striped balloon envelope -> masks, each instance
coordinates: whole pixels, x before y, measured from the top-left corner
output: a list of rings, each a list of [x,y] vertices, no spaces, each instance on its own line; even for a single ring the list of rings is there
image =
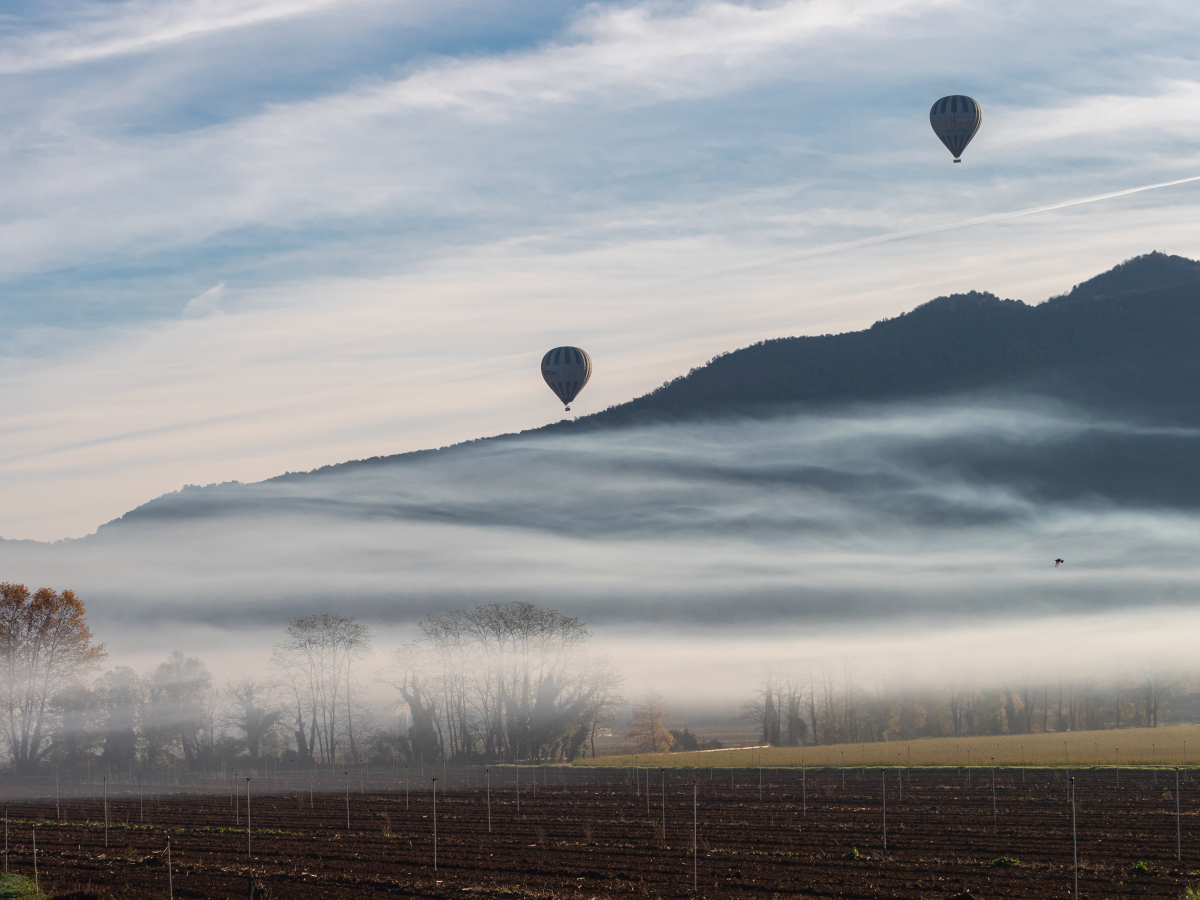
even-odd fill
[[[544,379],[550,388],[564,404],[566,411],[570,410],[570,404],[587,383],[591,376],[593,367],[591,358],[586,352],[576,347],[565,346],[552,349],[546,353],[541,364],[541,371]]]
[[[963,152],[979,129],[982,119],[982,111],[978,103],[970,97],[959,95],[950,95],[935,102],[930,112],[930,123],[936,135],[953,155],[953,162],[958,163]]]

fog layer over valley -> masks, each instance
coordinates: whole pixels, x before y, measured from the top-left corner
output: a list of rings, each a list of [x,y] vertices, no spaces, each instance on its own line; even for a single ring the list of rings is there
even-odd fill
[[[763,658],[901,657],[931,678],[961,655],[990,670],[1063,665],[1068,661],[1162,658],[1200,616],[1194,550],[1200,537],[1200,424],[1192,374],[1200,298],[1200,263],[1153,253],[1127,262],[1038,307],[979,293],[943,298],[857,333],[766,342],[720,357],[648,395],[591,417],[437,450],[346,463],[257,483],[188,487],[149,502],[83,539],[48,543],[0,540],[0,570],[8,581],[73,589],[85,600],[97,637],[145,667],[166,648],[208,654],[218,668],[255,666],[291,618],[333,611],[377,628],[380,649],[404,639],[428,616],[491,602],[527,601],[582,619],[632,680],[653,682],[669,693],[743,695]]]
[[[1198,430],[1098,418],[1059,403],[1033,398],[965,397],[935,404],[863,406],[835,412],[649,426],[575,435],[534,434],[287,476],[258,484],[188,488],[147,504],[85,539],[48,544],[3,542],[0,559],[9,578],[33,584],[69,585],[87,599],[94,630],[117,649],[146,629],[188,625],[276,629],[294,615],[333,609],[382,625],[402,626],[441,610],[495,600],[528,599],[579,617],[602,632],[646,626],[662,636],[699,631],[849,630],[860,635],[880,625],[967,628],[1019,617],[1128,611],[1163,605],[1191,611],[1198,582],[1193,550],[1200,535],[1200,489],[1189,466],[1200,446]]]

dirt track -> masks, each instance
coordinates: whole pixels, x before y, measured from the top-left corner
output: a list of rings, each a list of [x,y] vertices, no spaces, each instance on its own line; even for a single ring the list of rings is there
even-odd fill
[[[228,796],[168,797],[145,807],[146,828],[138,828],[138,801],[110,801],[109,848],[104,845],[103,811],[89,800],[64,803],[64,824],[56,824],[54,803],[10,806],[10,869],[32,874],[31,820],[44,822],[37,827],[38,866],[43,885],[100,897],[145,898],[166,896],[165,844],[170,836],[175,897],[244,899],[251,869],[274,898],[448,897],[469,894],[540,897],[687,896],[692,894],[692,791],[685,773],[668,774],[666,841],[662,839],[660,773],[651,772],[649,816],[629,777],[620,772],[572,771],[548,775],[567,782],[539,787],[536,799],[524,784],[519,817],[511,784],[492,793],[492,834],[488,834],[485,792],[456,790],[437,799],[438,874],[433,876],[433,805],[427,788],[406,807],[404,793],[350,793],[351,828],[347,832],[345,796],[295,794],[253,796],[252,860],[248,860],[243,799],[236,817]],[[781,896],[948,898],[967,889],[977,898],[1068,898],[1073,888],[1070,810],[1063,773],[1011,771],[997,773],[995,828],[989,770],[975,769],[969,796],[964,773],[914,770],[899,796],[896,770],[887,771],[887,852],[883,848],[880,770],[840,773],[763,772],[763,800],[758,799],[758,772],[739,770],[731,790],[728,770],[698,773],[699,894],[708,897]],[[1174,773],[1125,772],[1118,792],[1111,773],[1076,772],[1081,898],[1179,898],[1187,881],[1200,882],[1200,788],[1189,774],[1183,781],[1182,865],[1175,861]],[[1021,860],[1012,868],[992,865],[1001,856]],[[1134,872],[1137,861],[1146,861],[1148,872]]]

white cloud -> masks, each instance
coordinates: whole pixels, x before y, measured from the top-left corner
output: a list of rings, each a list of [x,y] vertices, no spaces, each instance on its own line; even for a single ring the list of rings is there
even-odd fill
[[[74,8],[71,23],[66,27],[18,35],[0,43],[0,75],[29,73],[152,51],[174,43],[313,13],[332,6],[350,6],[372,0],[164,0],[126,0],[120,3],[87,3]]]
[[[183,315],[187,317],[196,317],[222,313],[220,302],[225,290],[225,283],[222,282],[207,290],[188,301],[183,310]]]

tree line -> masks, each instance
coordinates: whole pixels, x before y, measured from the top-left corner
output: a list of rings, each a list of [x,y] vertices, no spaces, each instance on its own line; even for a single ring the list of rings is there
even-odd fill
[[[876,678],[864,684],[851,665],[801,664],[764,665],[754,698],[744,706],[743,716],[757,724],[763,743],[779,746],[810,744],[858,743],[927,737],[1015,734],[1158,726],[1182,718],[1192,720],[1200,704],[1190,680],[1161,666],[1150,665],[1129,671],[1087,676],[1063,675],[1046,679],[1029,674],[986,684],[968,676],[949,679],[939,685],[918,685]]]
[[[89,630],[84,603],[72,592],[4,583],[0,584],[0,744],[15,772],[28,775],[53,765],[60,771],[107,771],[121,775],[179,765],[199,774],[284,763],[303,767],[338,764],[394,765],[445,759],[456,762],[572,759],[594,746],[596,732],[610,723],[623,702],[620,678],[607,661],[587,651],[591,633],[580,621],[528,603],[493,604],[437,615],[419,623],[421,638],[396,650],[383,671],[361,671],[374,639],[370,628],[350,617],[322,614],[293,618],[272,650],[268,672],[260,677],[240,675],[218,685],[203,660],[175,651],[145,673],[121,665],[101,672],[108,655]],[[398,709],[407,712],[408,724],[378,724],[364,700],[366,682],[390,686]]]

